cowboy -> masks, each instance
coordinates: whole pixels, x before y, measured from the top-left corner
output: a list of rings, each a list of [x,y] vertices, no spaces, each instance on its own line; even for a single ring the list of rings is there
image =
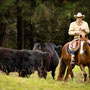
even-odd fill
[[[81,14],[83,13],[79,12],[78,11],[77,15],[74,15],[74,16],[76,19],[76,21],[72,22],[70,25],[68,33],[69,35],[73,35],[74,36],[74,40],[72,41],[71,42],[71,46],[72,44],[71,48],[72,47],[74,46],[75,47],[75,44],[76,46],[76,48],[78,47],[77,46],[76,44],[78,44],[76,43],[75,42],[76,41],[77,42],[78,41],[80,33],[82,32],[88,34],[90,32],[89,29],[88,23],[83,20],[85,17],[86,16]],[[71,56],[71,60],[75,61],[74,60],[75,54],[73,50],[73,49],[72,50]],[[74,48],[76,52],[77,49],[76,49]],[[90,45],[90,40],[89,43]],[[73,45],[73,41],[74,43]]]

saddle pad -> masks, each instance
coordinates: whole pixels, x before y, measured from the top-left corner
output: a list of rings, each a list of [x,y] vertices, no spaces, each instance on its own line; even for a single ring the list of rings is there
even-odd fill
[[[74,39],[74,40],[70,42],[69,47],[70,50],[75,52],[76,51],[79,49],[79,39]]]

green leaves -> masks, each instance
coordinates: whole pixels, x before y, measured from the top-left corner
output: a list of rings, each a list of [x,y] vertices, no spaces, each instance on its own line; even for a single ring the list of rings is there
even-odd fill
[[[0,0],[0,23],[7,24],[10,26],[10,30],[12,29],[11,24],[16,24],[12,26],[14,27],[12,28],[18,29],[16,28],[17,20],[17,16],[21,15],[22,18],[25,23],[24,27],[25,29],[25,34],[27,42],[31,42],[30,41],[31,36],[34,40],[39,39],[41,41],[50,42],[54,42],[58,44],[64,44],[69,41],[72,40],[72,37],[68,35],[68,31],[70,23],[76,19],[72,16],[75,14],[80,11],[81,12],[86,15],[85,21],[87,21],[90,25],[90,0],[67,0],[67,2],[63,3],[63,0],[20,0],[18,1],[20,2],[16,3],[17,0]],[[17,13],[17,5],[21,10],[21,11]]]

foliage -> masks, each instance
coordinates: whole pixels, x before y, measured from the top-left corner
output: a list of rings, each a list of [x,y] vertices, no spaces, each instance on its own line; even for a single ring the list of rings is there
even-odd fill
[[[15,28],[14,32],[17,32],[17,27],[16,28],[15,23],[17,26],[17,16],[20,14],[21,14],[22,18],[25,23],[24,23],[25,43],[25,48],[31,48],[30,43],[37,42],[35,41],[46,42],[53,42],[57,44],[61,44],[63,45],[67,42],[73,39],[73,37],[68,35],[68,31],[70,23],[76,19],[72,16],[75,14],[80,11],[81,12],[86,15],[85,21],[87,21],[90,27],[90,4],[90,0],[66,0],[68,2],[63,2],[64,0],[30,0],[1,0],[0,3],[0,23],[2,23],[6,25],[8,24],[10,28],[12,34],[11,25],[12,27],[11,23],[12,25],[13,23],[13,28]],[[21,13],[18,13],[17,12],[17,4],[21,9]],[[13,44],[15,39],[11,41],[9,37],[9,42],[12,42],[13,45],[10,47],[14,48],[15,45]],[[16,36],[16,33],[13,35]],[[90,33],[89,36],[88,34],[89,38],[90,38]],[[33,39],[33,42],[30,40]],[[15,1],[19,1],[18,3]],[[14,38],[11,36],[10,36],[10,37]],[[5,46],[4,43],[3,46]],[[15,42],[16,44],[16,41]],[[17,47],[17,44],[16,45]]]

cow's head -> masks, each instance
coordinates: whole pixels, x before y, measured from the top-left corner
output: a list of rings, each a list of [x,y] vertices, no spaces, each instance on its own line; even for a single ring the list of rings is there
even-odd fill
[[[34,73],[34,62],[32,56],[29,52],[25,50],[23,53],[21,65],[21,74],[19,74],[23,77],[27,76],[28,75],[32,75],[30,74]]]
[[[34,43],[33,51],[34,50],[41,50],[41,44],[39,43]]]
[[[49,55],[49,53],[48,52],[44,52],[37,50],[34,51],[38,54],[36,54],[36,58],[35,63],[36,61],[35,66],[35,68],[38,72],[38,76],[41,77],[43,77],[43,69],[44,71],[43,63],[43,59],[44,57],[48,57]]]

